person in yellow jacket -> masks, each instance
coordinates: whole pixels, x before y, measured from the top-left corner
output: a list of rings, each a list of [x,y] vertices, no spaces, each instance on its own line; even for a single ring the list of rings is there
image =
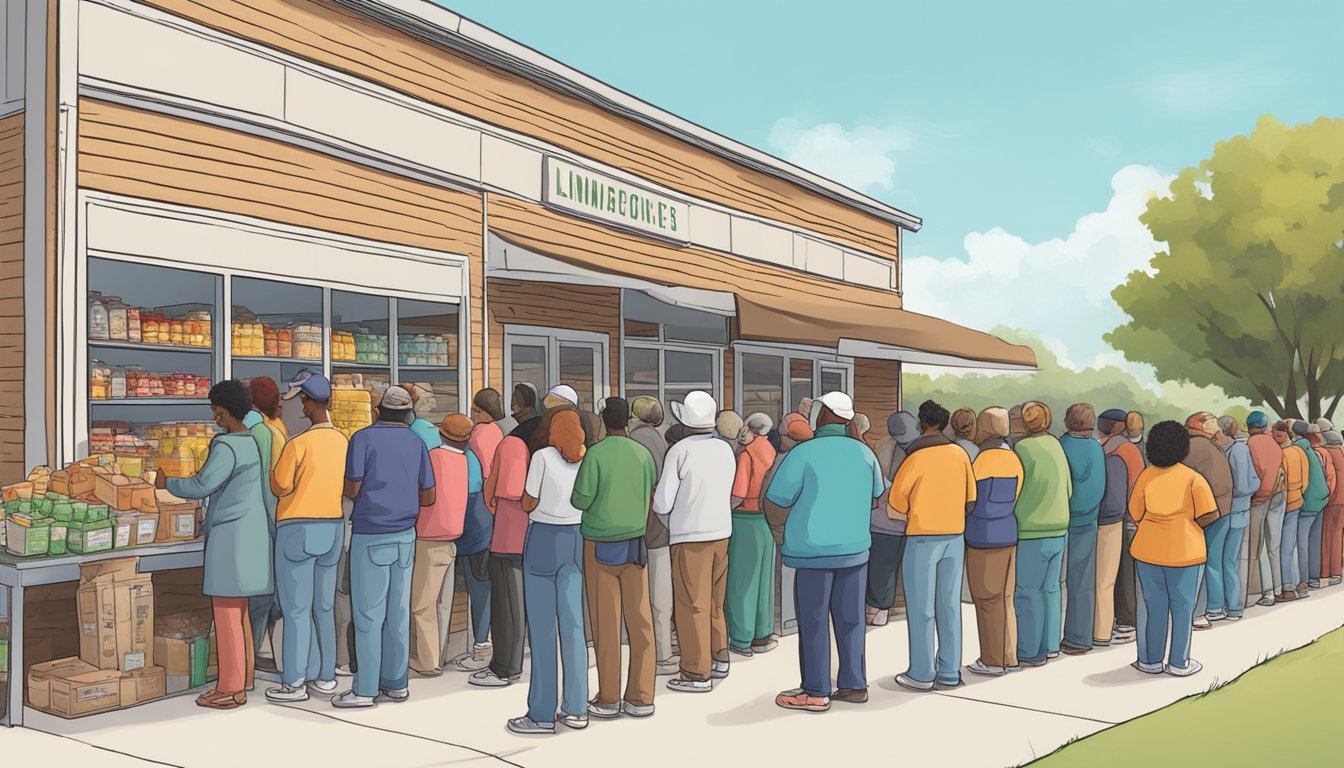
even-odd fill
[[[1283,465],[1286,485],[1287,503],[1283,520],[1280,562],[1283,585],[1283,592],[1275,601],[1281,603],[1308,598],[1307,589],[1298,589],[1299,575],[1298,557],[1305,558],[1307,553],[1299,550],[1297,539],[1298,521],[1304,505],[1304,496],[1310,468],[1309,460],[1303,449],[1292,442],[1292,426],[1287,420],[1274,423],[1272,432],[1275,439],[1283,448]]]

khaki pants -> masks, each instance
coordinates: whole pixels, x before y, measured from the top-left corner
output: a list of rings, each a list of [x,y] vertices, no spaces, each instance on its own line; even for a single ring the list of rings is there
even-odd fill
[[[1115,591],[1123,543],[1123,522],[1098,526],[1096,573],[1095,581],[1097,593],[1094,620],[1093,639],[1095,645],[1109,645],[1113,636],[1115,617]]]
[[[1016,546],[986,549],[966,547],[966,576],[976,609],[981,663],[991,667],[1016,667],[1018,663],[1016,650],[1017,642],[1016,614],[1012,603],[1016,577]]]
[[[443,602],[451,607],[454,588],[456,551],[456,542],[416,539],[411,583],[410,668],[418,672],[428,672],[441,669],[443,642],[441,631],[440,599],[443,595]]]
[[[673,597],[671,556],[669,546],[648,550],[648,573],[649,577],[652,618],[656,641],[657,659],[659,663],[671,661],[674,657],[672,650],[672,619]]]
[[[727,661],[729,639],[724,612],[727,584],[727,560],[728,544],[726,540],[672,545],[674,603],[673,616],[681,652],[681,670],[683,678],[693,680],[711,680],[713,660]]]
[[[608,566],[597,562],[593,541],[584,541],[584,581],[597,665],[599,686],[595,702],[603,706],[611,706],[621,701],[620,690],[622,653],[621,632],[623,620],[629,637],[630,657],[624,700],[640,707],[653,705],[656,666],[647,569],[635,564]]]

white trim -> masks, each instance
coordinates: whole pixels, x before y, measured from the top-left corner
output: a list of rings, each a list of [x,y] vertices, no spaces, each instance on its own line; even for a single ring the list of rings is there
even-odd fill
[[[917,217],[766,153],[740,143],[665,111],[565,65],[471,20],[444,11],[432,3],[413,0],[335,0],[338,4],[354,9],[371,18],[420,38],[467,54],[556,90],[578,97],[607,110],[640,122],[705,150],[847,204],[906,228],[917,230],[923,222]]]
[[[1026,372],[1037,371],[1036,367],[1030,366],[982,361],[971,358],[920,351],[906,348],[860,340],[843,338],[839,340],[838,351],[851,357],[899,361],[903,363],[934,366],[1001,371],[1019,371]]]
[[[81,94],[301,146],[412,178],[462,189],[480,189],[541,203],[541,170],[537,171],[536,197],[521,184],[505,181],[513,176],[507,169],[482,167],[496,160],[496,153],[486,156],[482,147],[487,136],[535,154],[539,166],[542,156],[549,155],[673,199],[688,201],[688,225],[700,209],[756,223],[770,233],[799,235],[840,250],[864,266],[850,279],[832,265],[796,265],[793,253],[746,253],[729,241],[731,255],[889,292],[893,277],[875,282],[868,278],[875,269],[893,273],[899,268],[891,259],[866,252],[793,225],[743,213],[714,202],[689,197],[682,192],[589,159],[543,141],[494,127],[483,121],[412,98],[398,92],[208,28],[128,0],[80,0],[84,4],[124,14],[197,38],[214,51],[229,49],[269,64],[277,75],[286,81],[301,74],[353,99],[365,99],[371,110],[404,114],[406,124],[379,125],[377,131],[363,130],[362,135],[375,137],[385,149],[298,125],[291,118],[287,94],[278,106],[269,101],[231,106],[102,79],[99,72],[80,72]],[[444,133],[465,136],[466,130],[480,134],[470,141],[456,142],[474,145],[472,158],[462,159],[431,164],[391,153],[383,137],[424,133],[426,120],[438,121]],[[123,57],[125,42],[119,38],[105,43],[91,36],[91,50],[109,49],[90,59],[120,71],[135,63]],[[691,244],[714,250],[722,249],[724,238],[718,228],[707,228],[702,238],[691,227]],[[193,95],[204,97],[217,73],[205,73],[192,84]],[[91,18],[86,31],[90,36],[105,32],[112,19],[106,16],[100,26]],[[220,101],[241,99],[235,83],[221,93]],[[340,124],[328,116],[315,115],[308,122],[325,120],[325,124]],[[508,183],[508,188],[499,187],[483,178]],[[152,81],[160,68],[150,67],[148,76]],[[177,62],[178,68],[191,64],[189,60]]]
[[[39,105],[37,109],[25,110],[24,133],[24,235],[23,258],[24,360],[23,396],[24,426],[24,462],[27,467],[47,464],[49,442],[58,436],[48,434],[46,412],[48,397],[56,397],[46,374],[47,358],[47,317],[56,308],[47,306],[47,220],[47,148],[49,109],[47,102],[47,5],[56,0],[28,0],[26,23],[25,103]]]
[[[56,0],[58,4],[57,53],[57,79],[56,208],[56,269],[58,289],[55,293],[57,325],[56,354],[56,392],[88,391],[87,349],[81,342],[87,315],[83,299],[87,293],[71,293],[58,288],[74,283],[78,285],[80,246],[78,219],[78,125],[79,19],[81,7],[79,0]],[[58,398],[56,404],[56,438],[57,460],[63,465],[75,459],[74,451],[79,437],[80,414],[71,410],[74,405],[69,398]]]
[[[795,357],[822,360],[839,363],[852,362],[850,357],[840,355],[836,349],[819,346],[782,342],[775,342],[748,340],[735,340],[730,344],[734,349],[749,353],[754,353],[776,355],[783,354]]]

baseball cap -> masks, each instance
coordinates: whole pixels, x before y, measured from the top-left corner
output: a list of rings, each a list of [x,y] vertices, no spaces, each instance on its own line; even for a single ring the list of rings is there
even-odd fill
[[[308,369],[302,369],[298,375],[287,384],[288,390],[283,394],[283,399],[292,399],[302,393],[311,399],[323,401],[331,399],[332,389],[329,380],[321,373]]]
[[[392,386],[383,392],[379,407],[391,410],[408,410],[413,407],[413,403],[410,393],[404,388],[400,386]]]
[[[1125,410],[1117,408],[1111,408],[1102,412],[1099,417],[1100,419],[1120,423],[1125,422],[1127,414]]]
[[[1263,429],[1269,427],[1269,421],[1267,415],[1261,411],[1254,411],[1247,416],[1246,422],[1247,428],[1258,428]]]
[[[855,416],[854,405],[852,398],[843,392],[833,391],[813,400],[809,420],[809,425],[814,431],[817,427],[817,421],[820,415],[821,406],[824,406],[841,419],[848,421],[853,420]]]

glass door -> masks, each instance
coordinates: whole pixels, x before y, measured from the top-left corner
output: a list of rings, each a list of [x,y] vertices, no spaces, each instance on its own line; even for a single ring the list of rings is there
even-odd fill
[[[606,377],[599,375],[606,367],[601,363],[604,356],[604,345],[592,342],[561,341],[557,341],[559,371],[554,380],[573,387],[580,396],[580,406],[587,411],[596,411],[596,403],[604,396],[598,383]]]
[[[525,382],[533,384],[541,395],[556,384],[567,384],[575,389],[585,410],[595,411],[597,403],[606,396],[608,342],[604,335],[581,332],[539,328],[505,329],[505,399],[510,398],[513,385]]]
[[[828,365],[824,363],[820,367],[820,390],[821,394],[837,391],[852,395],[850,384],[850,371],[848,367]]]
[[[531,383],[541,395],[547,390],[549,378],[548,369],[550,340],[542,336],[520,336],[511,334],[507,336],[505,348],[505,366],[507,377],[502,395],[506,404],[511,401],[513,386],[522,383]]]

